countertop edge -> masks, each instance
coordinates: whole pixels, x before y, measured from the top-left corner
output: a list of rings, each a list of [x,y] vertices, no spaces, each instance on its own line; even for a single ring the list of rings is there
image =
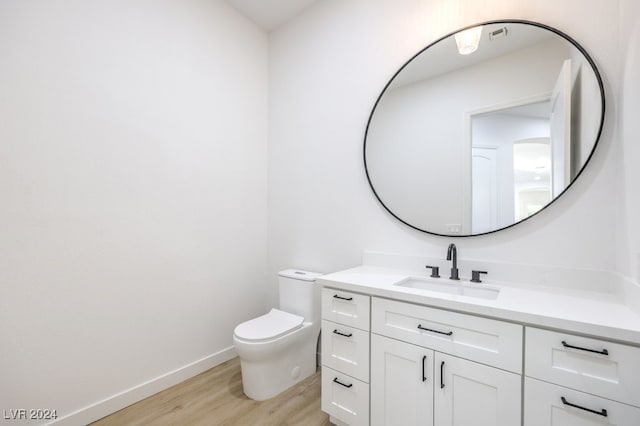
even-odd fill
[[[640,330],[627,329],[608,325],[568,318],[564,318],[531,312],[527,312],[496,306],[489,306],[457,300],[442,299],[425,295],[409,294],[389,288],[383,288],[362,284],[357,284],[341,281],[326,277],[321,277],[317,282],[324,287],[353,292],[442,309],[520,324],[533,327],[565,331],[587,336],[605,339],[635,346],[640,346]]]

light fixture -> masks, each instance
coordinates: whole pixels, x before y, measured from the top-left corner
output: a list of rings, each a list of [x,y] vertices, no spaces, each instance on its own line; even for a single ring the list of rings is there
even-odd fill
[[[459,32],[455,34],[455,38],[458,50],[461,55],[467,55],[472,53],[476,51],[478,47],[482,31],[482,27],[478,26]]]

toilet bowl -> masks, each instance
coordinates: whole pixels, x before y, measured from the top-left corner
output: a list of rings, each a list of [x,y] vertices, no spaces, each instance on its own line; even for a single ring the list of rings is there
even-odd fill
[[[320,287],[314,282],[320,274],[296,270],[286,270],[279,273],[280,309],[272,309],[269,313],[242,323],[235,328],[233,338],[235,348],[241,362],[242,379],[244,392],[249,398],[260,401],[274,397],[288,388],[313,374],[316,370],[316,350],[320,327]]]

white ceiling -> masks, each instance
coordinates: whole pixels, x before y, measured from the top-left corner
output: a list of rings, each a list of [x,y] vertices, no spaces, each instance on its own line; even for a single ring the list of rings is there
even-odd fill
[[[253,21],[266,31],[270,31],[278,27],[298,14],[307,7],[319,0],[225,0],[237,10],[245,16]]]

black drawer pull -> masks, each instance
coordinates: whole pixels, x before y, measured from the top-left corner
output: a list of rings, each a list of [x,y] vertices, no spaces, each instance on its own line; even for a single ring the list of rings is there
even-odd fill
[[[427,356],[425,355],[422,360],[422,380],[424,383],[427,379],[426,375],[425,374],[425,362],[427,358]]]
[[[427,328],[423,327],[420,324],[416,327],[421,330],[422,330],[436,333],[445,335],[450,336],[453,334],[453,331],[445,332],[440,331]]]
[[[353,334],[352,333],[346,334],[340,332],[336,329],[334,329],[333,333],[336,334],[346,337],[352,337]]]
[[[564,405],[566,405],[586,411],[591,413],[605,417],[609,416],[606,409],[601,409],[601,411],[597,411],[577,405],[571,403],[566,400],[565,397],[561,396],[561,400]]]
[[[342,297],[336,294],[333,297],[337,299],[339,299],[349,301],[353,300],[353,297],[349,297],[349,298]]]
[[[337,377],[333,379],[333,382],[343,386],[347,388],[351,388],[353,385],[352,383],[347,385],[339,381]]]
[[[445,361],[442,361],[441,363],[440,372],[440,376],[441,380],[440,387],[442,390],[445,386],[444,381],[444,369]]]
[[[579,347],[567,344],[566,341],[562,341],[562,345],[567,348],[569,348],[590,352],[605,355],[609,355],[608,350],[604,349],[600,351],[586,348]]]

